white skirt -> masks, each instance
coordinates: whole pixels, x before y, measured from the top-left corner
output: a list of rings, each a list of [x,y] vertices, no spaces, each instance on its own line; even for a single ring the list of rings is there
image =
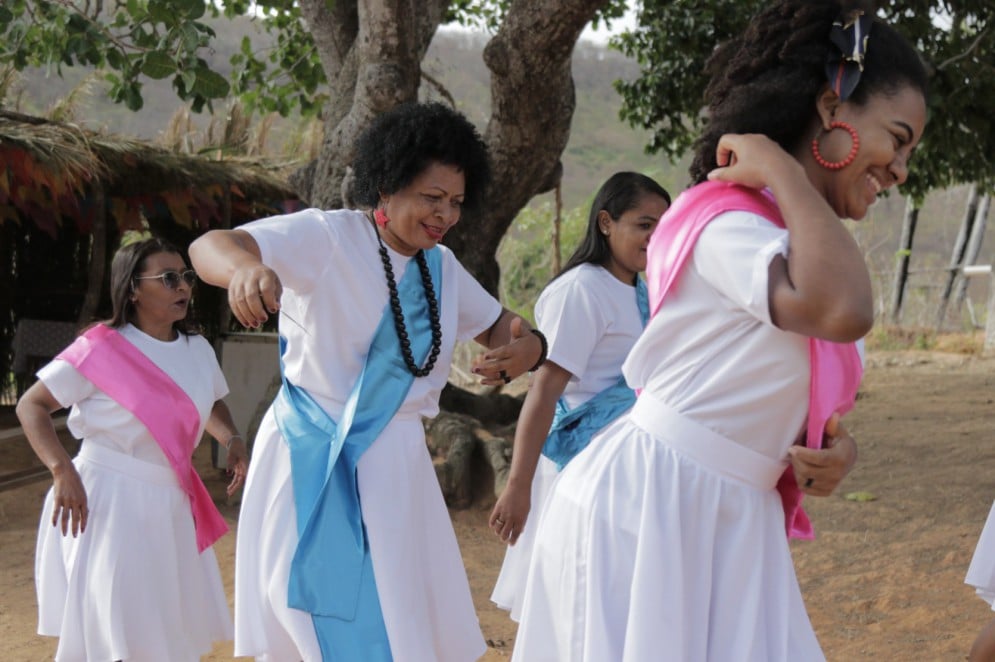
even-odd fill
[[[52,525],[53,495],[49,490],[40,521],[35,572],[39,606],[39,634],[60,637],[55,659],[59,662],[129,660],[145,662],[170,662],[198,660],[212,649],[212,641],[232,639],[232,623],[215,555],[210,548],[199,554],[189,500],[179,485],[172,470],[85,441],[75,463],[87,491],[89,515],[86,531],[75,538]]]
[[[363,519],[367,532],[379,599],[393,658],[397,662],[465,662],[478,659],[487,650],[479,627],[457,542],[425,441],[421,419],[413,417],[395,417],[360,459],[357,471]],[[260,425],[243,497],[236,548],[235,622],[235,654],[275,662],[322,660],[320,650],[309,613],[287,607],[287,587],[290,565],[297,543],[296,512],[293,498],[289,449],[279,433],[271,408]]]
[[[964,582],[974,587],[978,595],[995,609],[995,503],[993,505],[981,534]]]
[[[513,659],[524,662],[640,662],[649,661],[776,662],[824,660],[802,600],[786,538],[783,507],[774,486],[784,466],[675,413],[644,392],[631,412],[604,430],[561,472],[546,506],[538,532]]]
[[[516,621],[520,620],[528,571],[533,551],[535,536],[539,521],[553,484],[559,473],[554,462],[543,455],[540,455],[531,487],[531,507],[525,526],[514,546],[508,546],[502,566],[490,599],[500,608],[510,612],[510,617]]]

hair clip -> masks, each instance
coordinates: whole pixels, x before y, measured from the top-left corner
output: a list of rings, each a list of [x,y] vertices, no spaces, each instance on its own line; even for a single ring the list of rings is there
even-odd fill
[[[830,40],[835,48],[831,48],[827,59],[826,72],[830,85],[843,102],[851,96],[858,84],[862,73],[873,19],[861,10],[854,10],[843,14],[834,21],[830,34]]]

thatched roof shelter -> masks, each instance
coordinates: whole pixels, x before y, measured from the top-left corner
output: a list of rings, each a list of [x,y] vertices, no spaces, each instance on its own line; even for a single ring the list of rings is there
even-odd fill
[[[265,216],[296,210],[303,206],[286,180],[285,171],[261,161],[221,155],[219,149],[202,155],[182,154],[139,140],[95,132],[75,126],[0,110],[0,269],[5,274],[0,289],[0,386],[4,387],[11,363],[11,338],[20,318],[84,323],[109,313],[107,286],[110,260],[125,231],[146,229],[175,243],[183,252],[195,237],[212,228],[229,228]],[[198,309],[207,327],[211,328],[218,297],[210,288],[201,288]]]

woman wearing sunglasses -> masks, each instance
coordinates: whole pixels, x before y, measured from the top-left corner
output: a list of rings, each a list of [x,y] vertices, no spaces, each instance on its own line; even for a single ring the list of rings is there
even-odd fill
[[[213,641],[231,639],[232,623],[212,545],[228,528],[192,466],[191,456],[205,429],[228,448],[229,496],[243,483],[248,467],[247,450],[222,399],[229,391],[210,344],[195,332],[188,313],[195,277],[173,245],[154,238],[124,246],[114,256],[111,272],[112,319],[94,325],[38,373],[39,380],[19,400],[16,411],[32,448],[52,472],[54,483],[46,498],[39,530],[35,575],[39,605],[39,634],[59,637],[57,660],[125,660],[164,661],[197,660],[211,649]],[[69,406],[68,427],[82,442],[77,458],[71,459],[57,438],[50,414]]]

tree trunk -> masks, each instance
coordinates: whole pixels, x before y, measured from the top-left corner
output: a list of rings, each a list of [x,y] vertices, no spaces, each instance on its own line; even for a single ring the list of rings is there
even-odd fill
[[[559,159],[567,143],[575,104],[571,65],[573,49],[582,29],[608,0],[512,0],[499,31],[488,44],[483,56],[491,72],[492,114],[484,134],[492,161],[493,177],[486,210],[479,218],[466,218],[447,235],[446,241],[470,272],[491,292],[496,294],[499,276],[496,256],[498,244],[519,211],[537,194],[552,190],[561,179],[562,169]],[[350,206],[348,169],[355,139],[374,117],[402,102],[416,99],[421,77],[420,64],[450,2],[446,0],[336,0],[301,0],[301,7],[318,46],[330,85],[330,105],[325,110],[325,135],[320,157],[292,177],[295,188],[307,203],[324,209]]]
[[[374,117],[406,101],[416,100],[420,80],[420,64],[448,5],[447,0],[365,0],[329,3],[324,0],[305,0],[300,4],[319,49],[330,85],[330,98],[335,101],[325,116],[325,133],[320,157],[293,178],[293,182],[299,193],[311,205],[322,208],[340,208],[350,196],[343,186],[356,138]]]
[[[496,252],[499,243],[517,214],[533,196],[553,189],[562,177],[561,155],[567,144],[575,103],[571,64],[573,49],[581,32],[605,0],[513,0],[498,32],[485,47],[484,60],[491,72],[492,114],[484,135],[492,160],[493,176],[484,217],[466,219],[447,235],[446,243],[488,291],[496,294],[499,278]]]
[[[891,315],[892,322],[897,325],[900,321],[901,311],[911,255],[914,236],[919,211],[911,198],[907,198],[906,209],[903,224],[903,228],[897,260]]]
[[[77,321],[80,327],[87,325],[95,319],[100,302],[107,263],[107,214],[104,191],[100,182],[95,177],[92,184],[93,200],[95,213],[91,233],[91,249],[88,268],[88,280],[87,291],[82,304]]]

